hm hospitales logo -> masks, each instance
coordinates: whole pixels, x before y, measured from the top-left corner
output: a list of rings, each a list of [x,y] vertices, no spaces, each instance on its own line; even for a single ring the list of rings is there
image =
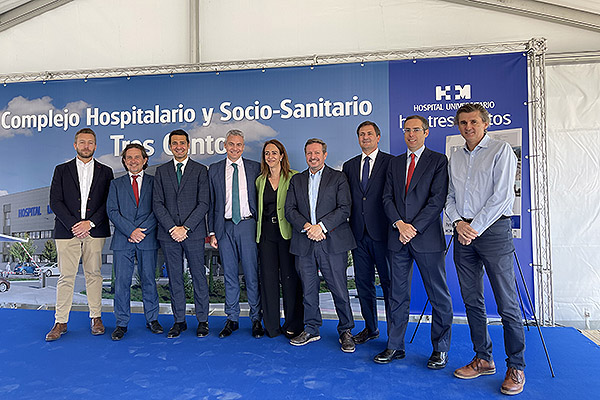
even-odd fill
[[[471,99],[471,84],[458,85],[460,84],[454,84],[452,90],[452,85],[436,86],[435,90],[436,94],[436,101],[447,100],[460,100],[462,99],[467,100]]]

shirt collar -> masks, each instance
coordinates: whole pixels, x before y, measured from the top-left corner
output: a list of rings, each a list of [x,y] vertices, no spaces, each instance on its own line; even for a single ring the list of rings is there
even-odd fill
[[[182,161],[177,161],[174,157],[173,160],[175,168],[177,168],[177,164],[180,163],[182,163],[184,168],[185,168],[189,159],[189,156]]]
[[[78,165],[80,167],[89,167],[93,165],[94,161],[93,157],[88,163],[84,163],[82,160],[77,157],[76,158],[76,165]]]
[[[235,164],[239,167],[242,165],[242,157],[238,158],[235,162],[231,161],[227,156],[226,161],[226,166],[232,166],[230,165]]]
[[[137,175],[138,177],[139,178],[143,178],[144,172],[143,170],[138,173],[134,175]],[[134,179],[132,178],[134,174],[132,174],[132,173],[128,171],[128,172],[130,179]]]
[[[376,159],[376,158],[378,154],[379,150],[377,147],[375,150],[368,155],[366,155],[363,151],[361,154],[361,161],[362,163],[367,156],[368,156],[372,162],[373,161]]]
[[[309,177],[314,178],[320,177],[318,178],[320,178],[325,167],[325,164],[320,170],[315,173],[312,173],[309,168]]]
[[[417,159],[419,159],[424,151],[425,150],[425,146],[424,145],[417,149],[416,151],[412,152],[409,150],[407,150],[407,159],[410,159],[410,154],[413,153],[414,153]]]
[[[489,145],[489,143],[491,140],[487,133],[486,133],[482,139],[474,149],[474,150],[478,148],[478,147],[487,148]],[[465,141],[464,148],[468,153],[469,151],[469,150],[466,142]]]

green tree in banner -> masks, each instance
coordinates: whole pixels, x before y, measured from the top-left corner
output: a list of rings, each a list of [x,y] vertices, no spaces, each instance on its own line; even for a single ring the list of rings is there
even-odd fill
[[[41,254],[41,257],[46,260],[54,264],[57,260],[57,252],[55,242],[52,240],[46,240],[44,248]]]
[[[37,247],[30,241],[23,243],[15,243],[9,248],[9,252],[12,257],[17,260],[21,262],[30,261],[30,255],[34,254]]]

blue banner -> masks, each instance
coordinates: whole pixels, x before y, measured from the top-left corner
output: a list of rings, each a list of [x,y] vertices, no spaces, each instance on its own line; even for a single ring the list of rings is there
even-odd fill
[[[128,142],[137,141],[145,146],[151,156],[150,165],[163,163],[171,158],[165,138],[171,130],[181,128],[187,130],[192,139],[191,158],[207,165],[224,157],[224,138],[228,129],[241,129],[245,134],[246,143],[245,156],[258,161],[264,140],[276,137],[286,145],[293,169],[306,169],[303,146],[307,138],[320,137],[328,143],[327,163],[335,169],[360,152],[355,128],[366,119],[377,122],[382,131],[381,149],[396,155],[406,150],[401,130],[402,118],[417,113],[430,119],[431,131],[425,145],[443,153],[459,131],[451,124],[458,103],[481,101],[493,115],[490,131],[500,130],[506,139],[513,140],[516,129],[520,129],[520,151],[528,155],[527,90],[526,56],[520,53],[511,54],[301,67],[234,71],[20,83],[0,84],[0,164],[2,169],[0,192],[18,199],[12,207],[24,221],[35,218],[33,210],[44,209],[48,205],[28,201],[25,191],[49,186],[54,166],[74,157],[73,138],[78,128],[91,127],[97,134],[96,158],[118,172],[123,170],[119,154]],[[520,212],[529,205],[529,172],[527,163],[522,163],[519,202],[523,205],[513,222],[518,238],[514,241],[529,284],[532,289],[530,218]],[[465,315],[452,261],[450,256],[447,260],[448,279],[457,315]],[[420,281],[415,273],[411,311],[420,312],[426,298]],[[490,315],[497,315],[491,293],[485,293]]]

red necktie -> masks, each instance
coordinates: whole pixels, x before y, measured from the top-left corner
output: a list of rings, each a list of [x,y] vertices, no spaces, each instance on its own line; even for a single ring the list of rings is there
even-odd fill
[[[411,160],[408,171],[407,177],[405,190],[405,194],[407,193],[415,167],[415,155],[416,154],[412,153],[409,155],[411,156]]]
[[[136,206],[139,206],[139,189],[137,179],[140,176],[138,175],[132,175],[133,180],[132,183],[132,184],[134,195],[136,202]]]

